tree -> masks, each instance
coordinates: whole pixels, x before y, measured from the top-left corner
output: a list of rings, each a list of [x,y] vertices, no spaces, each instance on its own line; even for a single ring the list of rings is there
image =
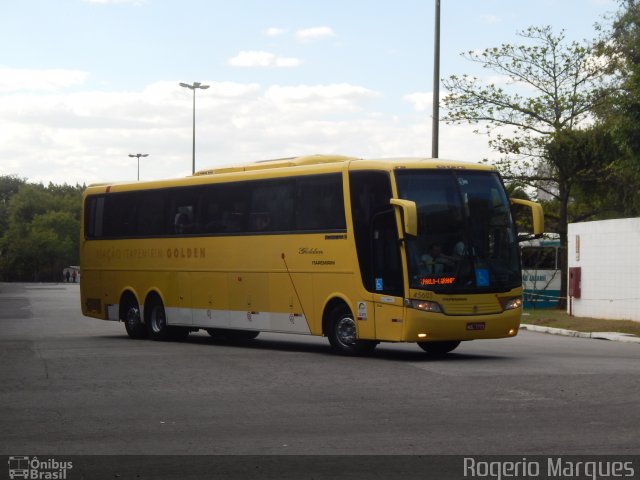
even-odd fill
[[[583,131],[593,124],[593,113],[603,104],[613,88],[607,63],[595,57],[595,50],[589,43],[567,42],[564,31],[555,35],[550,27],[531,27],[519,33],[525,43],[521,45],[504,44],[498,47],[464,53],[464,57],[499,75],[505,86],[485,82],[467,75],[451,77],[443,82],[449,93],[443,100],[447,113],[444,120],[450,123],[468,123],[483,126],[491,148],[501,154],[497,166],[507,181],[516,181],[557,202],[558,208],[556,228],[566,255],[568,210],[573,187],[581,175],[591,172],[588,162],[594,157],[577,155],[568,160],[564,148],[573,141],[579,142]],[[566,275],[562,275],[562,297],[566,291]]]
[[[8,227],[8,204],[9,200],[19,189],[26,181],[15,176],[0,176],[0,239]]]
[[[22,181],[17,190],[6,197],[6,227],[0,237],[0,278],[7,280],[45,281],[59,280],[64,266],[78,265],[79,222],[82,186],[61,186],[50,184],[47,188],[40,184],[29,184]]]
[[[619,0],[621,10],[615,15],[610,31],[605,31],[598,45],[600,56],[610,58],[609,66],[611,74],[615,75],[619,87],[597,113],[599,120],[609,131],[620,151],[620,156],[610,168],[612,175],[611,184],[615,185],[614,194],[625,216],[640,216],[640,197],[637,193],[640,189],[640,2],[636,0]]]

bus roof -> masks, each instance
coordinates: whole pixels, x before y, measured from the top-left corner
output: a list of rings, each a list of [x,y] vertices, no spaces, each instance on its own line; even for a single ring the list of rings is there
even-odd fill
[[[354,162],[353,167],[378,168],[386,164],[388,168],[395,168],[402,167],[409,168],[413,167],[420,168],[455,168],[464,169],[495,170],[495,167],[466,162],[439,159],[414,157],[373,159],[369,160],[339,155],[309,155],[303,156],[261,161],[245,164],[207,169],[196,172],[194,176],[211,175],[238,172],[244,172],[282,168],[337,163]]]
[[[149,189],[183,185],[206,184],[213,178],[231,181],[236,177],[248,180],[252,173],[262,178],[261,173],[273,172],[275,176],[286,175],[315,173],[329,166],[326,170],[341,171],[347,168],[351,170],[389,170],[409,168],[446,169],[496,171],[496,167],[477,163],[439,159],[414,157],[371,159],[364,159],[339,155],[308,155],[304,156],[259,161],[251,163],[223,166],[201,170],[191,176],[179,178],[141,182],[117,182],[111,183],[105,182],[89,185],[87,192],[96,193],[107,193],[111,191],[125,191]]]
[[[225,173],[243,172],[261,170],[290,167],[295,167],[309,165],[315,165],[331,163],[342,163],[357,160],[356,158],[338,155],[310,155],[304,156],[259,161],[251,163],[228,166],[222,166],[217,168],[202,170],[195,173],[194,176],[211,175]]]

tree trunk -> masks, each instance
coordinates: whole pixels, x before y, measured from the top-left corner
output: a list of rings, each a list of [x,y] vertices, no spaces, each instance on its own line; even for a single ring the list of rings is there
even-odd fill
[[[566,309],[567,305],[567,294],[568,274],[567,270],[568,256],[567,248],[568,244],[568,214],[569,192],[569,186],[567,181],[561,175],[558,182],[559,204],[558,232],[560,240],[560,270],[561,278],[560,297],[557,308]]]

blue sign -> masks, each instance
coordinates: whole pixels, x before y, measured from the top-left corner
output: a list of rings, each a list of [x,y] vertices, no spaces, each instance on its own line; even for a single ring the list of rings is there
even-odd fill
[[[486,287],[490,285],[490,281],[489,270],[485,268],[476,268],[475,271],[476,281],[476,285],[479,287]]]
[[[382,291],[383,289],[383,279],[381,278],[376,278],[375,281],[375,287],[376,291]]]

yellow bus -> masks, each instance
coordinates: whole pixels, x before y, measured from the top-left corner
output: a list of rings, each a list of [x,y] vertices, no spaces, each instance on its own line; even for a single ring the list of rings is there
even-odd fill
[[[494,167],[435,159],[395,159],[365,160],[347,157],[316,155],[205,170],[185,178],[151,182],[93,185],[84,191],[81,230],[81,300],[83,315],[122,322],[131,338],[176,339],[200,329],[230,340],[253,339],[262,331],[326,336],[334,349],[341,354],[364,354],[381,342],[415,342],[428,353],[445,354],[467,340],[511,337],[517,334],[521,313],[522,281],[519,252],[510,203],[525,204],[531,211],[535,233],[543,232],[542,209],[535,203],[507,198],[501,178]]]

